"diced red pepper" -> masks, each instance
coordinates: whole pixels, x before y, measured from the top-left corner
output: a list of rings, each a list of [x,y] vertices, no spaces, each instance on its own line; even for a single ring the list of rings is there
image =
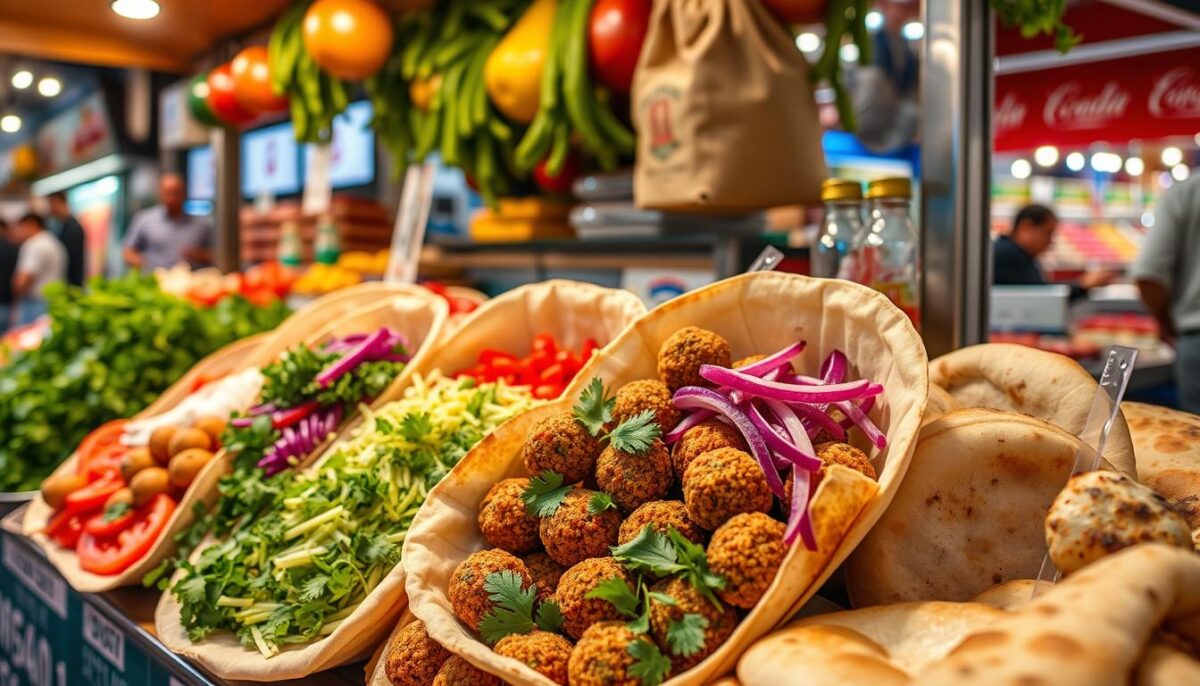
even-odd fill
[[[273,415],[273,427],[277,429],[281,429],[295,424],[307,417],[319,408],[319,403],[314,400]]]
[[[548,400],[557,398],[565,388],[562,384],[540,384],[533,387],[532,394],[535,399],[539,399]]]
[[[580,356],[583,362],[587,362],[599,348],[599,344],[593,339],[589,339],[584,342]]]
[[[534,336],[531,347],[534,353],[543,352],[555,353],[558,349],[558,344],[554,337],[548,333],[540,333]]]
[[[82,518],[77,514],[64,509],[52,516],[43,532],[63,548],[74,548],[83,530]]]

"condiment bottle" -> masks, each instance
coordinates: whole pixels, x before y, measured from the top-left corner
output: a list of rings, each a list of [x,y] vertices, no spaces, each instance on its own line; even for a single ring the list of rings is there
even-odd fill
[[[907,315],[919,328],[921,311],[920,294],[920,277],[921,273],[919,239],[911,214],[911,181],[907,178],[884,178],[869,182],[866,194],[869,205],[868,227],[856,240],[852,252],[853,272],[849,277],[884,294]]]
[[[281,223],[278,250],[278,258],[281,263],[288,266],[299,266],[302,262],[302,247],[298,224],[293,220],[286,220]]]
[[[863,232],[862,209],[862,188],[858,182],[844,179],[828,179],[823,182],[821,196],[824,203],[824,217],[812,251],[811,272],[814,277],[834,278],[839,276],[844,262],[851,252],[855,239]]]
[[[336,226],[330,214],[323,214],[319,218],[314,248],[314,261],[325,264],[336,264],[340,255],[340,245]]]

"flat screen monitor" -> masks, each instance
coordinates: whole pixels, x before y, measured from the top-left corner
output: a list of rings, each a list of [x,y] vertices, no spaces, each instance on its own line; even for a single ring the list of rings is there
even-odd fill
[[[252,198],[268,193],[275,196],[294,194],[300,192],[299,152],[294,137],[293,128],[290,123],[283,123],[244,133],[242,140],[242,191],[244,197]]]
[[[186,162],[187,184],[187,197],[192,200],[213,200],[215,196],[216,172],[214,152],[211,146],[200,146],[187,151]]]
[[[369,184],[375,179],[375,140],[374,131],[368,126],[373,114],[369,101],[359,101],[349,105],[345,111],[334,119],[332,143],[330,177],[332,187],[336,189]],[[311,154],[312,145],[306,147],[306,170],[308,163],[307,157]]]

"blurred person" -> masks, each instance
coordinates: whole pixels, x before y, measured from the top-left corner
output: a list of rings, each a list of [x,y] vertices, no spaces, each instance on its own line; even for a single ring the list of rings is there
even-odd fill
[[[67,282],[76,286],[83,286],[86,270],[85,234],[81,225],[71,212],[64,192],[58,191],[48,195],[49,211],[52,221],[52,232],[63,244],[68,256],[67,273]]]
[[[123,258],[129,266],[148,272],[158,268],[169,268],[183,260],[193,267],[205,266],[211,263],[211,225],[205,219],[188,215],[183,210],[185,191],[183,179],[178,174],[168,173],[161,177],[159,185],[160,204],[140,211],[133,217],[123,241]]]
[[[15,274],[18,256],[18,247],[10,235],[10,227],[6,221],[0,218],[0,334],[4,333],[13,323],[13,305],[14,299],[12,286]]]
[[[20,326],[32,322],[47,311],[44,289],[49,284],[66,280],[68,255],[65,248],[54,236],[47,231],[45,222],[39,214],[29,213],[16,222],[15,237],[20,244],[15,272],[12,281],[12,290],[16,299],[17,313],[16,324]]]
[[[1177,182],[1161,196],[1154,211],[1154,222],[1145,238],[1141,251],[1133,266],[1133,275],[1143,301],[1158,324],[1161,339],[1176,350],[1176,378],[1182,409],[1191,413],[1200,413],[1200,173],[1182,182]]]
[[[993,284],[998,285],[1049,285],[1037,259],[1051,248],[1058,225],[1058,220],[1053,210],[1043,205],[1031,204],[1022,208],[1014,218],[1012,232],[995,240],[993,247]],[[1097,270],[1084,273],[1076,282],[1068,284],[1071,288],[1070,299],[1075,300],[1085,297],[1089,289],[1110,284],[1115,280],[1117,273],[1109,270]]]

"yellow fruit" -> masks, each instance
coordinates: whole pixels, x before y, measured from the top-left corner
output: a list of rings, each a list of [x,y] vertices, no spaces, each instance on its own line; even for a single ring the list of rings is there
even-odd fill
[[[484,77],[486,89],[491,100],[504,116],[517,123],[527,124],[532,121],[538,109],[542,75],[548,56],[551,28],[558,4],[557,0],[535,0],[490,54],[485,65]]]
[[[409,90],[410,98],[414,107],[423,112],[427,112],[432,104],[433,98],[439,89],[441,84],[442,78],[441,74],[435,74],[426,79],[415,79],[410,83]]]

